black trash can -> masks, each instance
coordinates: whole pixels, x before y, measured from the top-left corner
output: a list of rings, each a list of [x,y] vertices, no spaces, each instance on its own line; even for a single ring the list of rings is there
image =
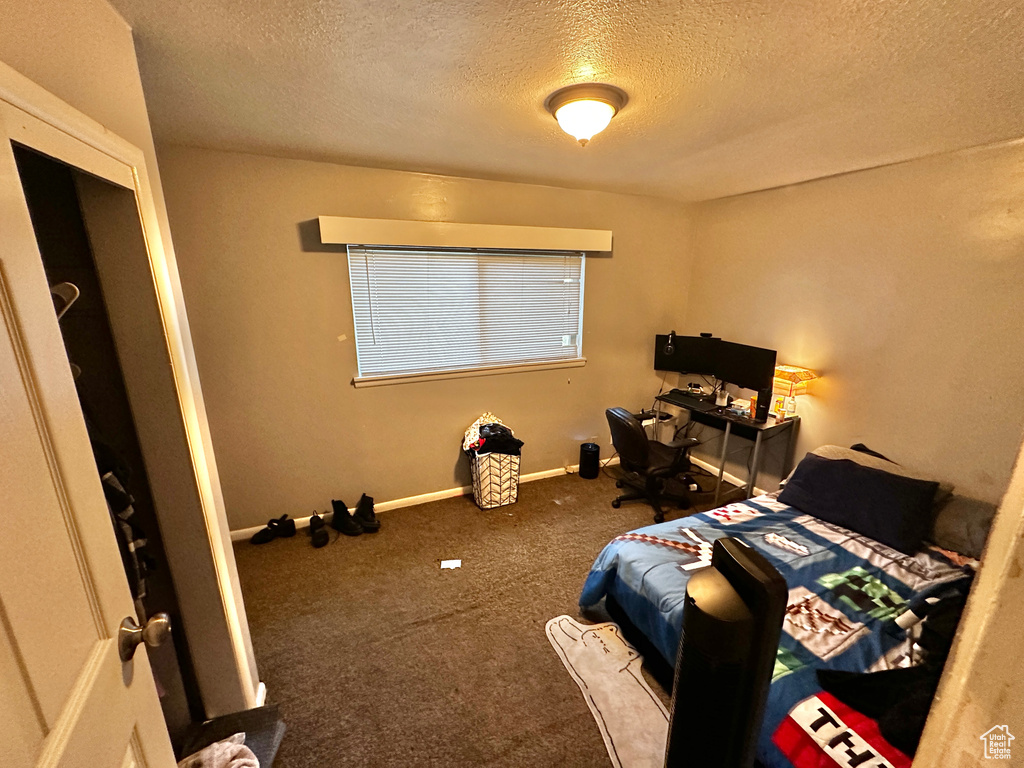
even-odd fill
[[[580,449],[579,472],[580,477],[587,479],[596,479],[599,473],[600,449],[599,444],[588,442],[582,444]]]

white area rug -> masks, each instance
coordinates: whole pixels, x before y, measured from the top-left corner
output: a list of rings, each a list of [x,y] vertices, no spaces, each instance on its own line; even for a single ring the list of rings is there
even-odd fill
[[[623,637],[619,627],[612,622],[589,625],[581,624],[564,614],[551,620],[545,626],[546,635],[568,671],[580,688],[601,732],[613,765],[617,768],[663,768],[669,716],[664,706],[646,682],[641,673],[642,657]]]

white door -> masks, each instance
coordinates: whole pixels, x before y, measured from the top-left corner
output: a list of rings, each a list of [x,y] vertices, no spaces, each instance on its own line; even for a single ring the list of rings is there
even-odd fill
[[[133,614],[133,606],[91,450],[11,148],[12,138],[114,183],[132,188],[132,169],[0,99],[0,732],[0,766],[81,766],[85,768],[169,767],[174,760],[144,645],[138,648],[132,661],[121,663],[116,640],[120,621]]]

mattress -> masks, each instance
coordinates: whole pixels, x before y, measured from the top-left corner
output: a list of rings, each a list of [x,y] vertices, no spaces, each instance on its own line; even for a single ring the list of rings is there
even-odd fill
[[[687,517],[647,527],[618,536],[598,556],[587,577],[579,600],[583,610],[596,606],[609,594],[670,665],[675,665],[687,581],[693,572],[710,564],[713,542],[720,537],[738,537],[765,555],[786,579],[789,598],[758,750],[758,761],[768,768],[846,765],[909,766],[911,760],[880,738],[875,725],[822,692],[815,671],[822,668],[860,672],[909,666],[915,661],[911,641],[896,621],[913,603],[971,576],[938,552],[926,550],[910,556],[854,532],[809,516],[766,495]]]

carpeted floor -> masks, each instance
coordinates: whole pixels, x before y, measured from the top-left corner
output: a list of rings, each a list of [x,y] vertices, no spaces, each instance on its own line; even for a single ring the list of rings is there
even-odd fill
[[[239,542],[235,551],[259,669],[271,702],[279,704],[288,729],[275,766],[286,768],[349,766],[604,766],[608,761],[601,735],[577,687],[550,646],[544,632],[545,621],[560,614],[578,615],[578,590],[597,552],[615,535],[652,522],[650,506],[632,502],[615,511],[608,503],[617,493],[612,480],[603,474],[597,481],[567,476],[523,484],[517,505],[482,512],[467,496],[383,513],[380,533],[334,540],[324,549],[313,550],[306,533],[260,546]],[[462,569],[440,571],[439,560],[462,558]],[[693,513],[671,510],[668,517]]]

